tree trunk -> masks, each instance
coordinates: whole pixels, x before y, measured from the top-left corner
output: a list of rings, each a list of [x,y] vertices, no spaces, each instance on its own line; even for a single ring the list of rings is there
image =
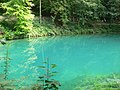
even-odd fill
[[[39,23],[40,21],[40,26],[42,21],[41,9],[41,0],[39,2],[39,11],[40,20]]]

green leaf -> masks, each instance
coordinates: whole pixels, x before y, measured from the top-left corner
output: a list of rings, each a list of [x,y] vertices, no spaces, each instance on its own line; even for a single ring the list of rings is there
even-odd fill
[[[39,76],[40,79],[43,79],[45,77],[43,76]]]
[[[42,62],[45,64],[47,64],[47,62]]]
[[[45,66],[37,66],[40,68],[45,68]]]
[[[55,64],[51,64],[51,68],[56,68],[58,66]]]

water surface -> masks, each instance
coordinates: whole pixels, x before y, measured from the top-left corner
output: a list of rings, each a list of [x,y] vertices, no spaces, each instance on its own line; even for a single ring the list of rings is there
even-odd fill
[[[103,75],[107,75],[115,73],[120,73],[120,67],[119,69],[120,63],[120,35],[81,35],[77,36],[73,36],[51,37],[46,37],[34,39],[27,39],[11,41],[9,43],[9,48],[8,46],[9,52],[9,56],[12,60],[9,61],[9,65],[5,66],[5,62],[1,60],[0,63],[1,66],[4,66],[0,68],[0,73],[4,73],[7,74],[7,79],[19,79],[21,80],[19,84],[22,85],[24,84],[29,85],[36,82],[38,78],[42,73],[41,69],[37,67],[41,65],[42,65],[44,60],[48,58],[51,64],[55,64],[58,66],[52,71],[56,71],[58,72],[56,76],[52,78],[54,78],[62,83],[64,82],[71,81],[80,76],[92,76]],[[3,46],[4,45],[0,45],[0,56],[5,56],[6,52],[7,45]],[[7,71],[5,71],[5,68],[7,68]],[[73,83],[75,82],[70,82]]]

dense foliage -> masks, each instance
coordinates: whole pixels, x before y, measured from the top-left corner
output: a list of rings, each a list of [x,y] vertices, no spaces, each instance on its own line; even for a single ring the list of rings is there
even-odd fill
[[[71,22],[74,22],[78,24],[83,25],[87,23],[87,24],[92,22],[90,21],[96,21],[113,22],[118,22],[120,19],[120,0],[42,0],[42,12],[46,14],[53,17],[54,21],[61,22],[63,25]],[[38,7],[37,3],[36,5],[35,3],[36,7]]]
[[[116,23],[118,24],[120,20],[120,0],[2,0],[0,2],[2,4],[0,4],[2,8],[1,11],[2,14],[5,13],[10,16],[15,16],[16,20],[17,19],[13,28],[12,27],[12,31],[15,31],[15,34],[18,35],[25,35],[29,32],[34,32],[32,31],[33,23],[34,15],[39,16],[40,10],[40,4],[39,2],[41,1],[41,5],[42,9],[41,10],[42,14],[42,18],[47,17],[51,18],[55,25],[64,27],[65,28],[69,27],[74,24],[74,26],[81,27],[86,27],[92,26],[93,28],[95,23],[96,24]]]
[[[30,10],[33,5],[31,1],[33,0],[19,0],[21,1],[15,0],[10,0],[9,2],[3,3],[1,4],[3,5],[1,5],[4,10],[6,10],[5,14],[15,18],[16,20],[15,26],[12,28],[12,31],[14,31],[14,35],[20,35],[21,36],[27,34],[27,33],[32,31],[33,26],[32,21],[33,23],[34,16],[35,15],[31,14],[31,10]]]

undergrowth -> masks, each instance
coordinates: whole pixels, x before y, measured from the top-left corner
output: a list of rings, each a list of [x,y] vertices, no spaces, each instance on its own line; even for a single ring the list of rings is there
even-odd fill
[[[101,25],[93,26],[95,25],[91,26],[93,25],[89,26],[79,26],[75,23],[72,23],[72,22],[68,24],[69,25],[62,27],[64,26],[59,26],[52,22],[53,21],[49,18],[44,17],[42,20],[41,26],[39,22],[39,17],[35,17],[33,21],[33,27],[32,32],[31,30],[28,34],[24,35],[19,35],[19,32],[17,32],[13,29],[11,28],[15,25],[10,25],[15,23],[10,23],[8,20],[8,22],[5,20],[4,19],[1,23],[0,21],[0,31],[4,32],[4,36],[3,37],[7,39],[17,39],[29,37],[31,38],[32,37],[50,36],[66,35],[70,35],[85,34],[94,34],[109,33],[119,33],[120,31],[120,25],[113,24],[109,25],[111,24],[107,25]],[[16,22],[14,19],[13,22]]]

